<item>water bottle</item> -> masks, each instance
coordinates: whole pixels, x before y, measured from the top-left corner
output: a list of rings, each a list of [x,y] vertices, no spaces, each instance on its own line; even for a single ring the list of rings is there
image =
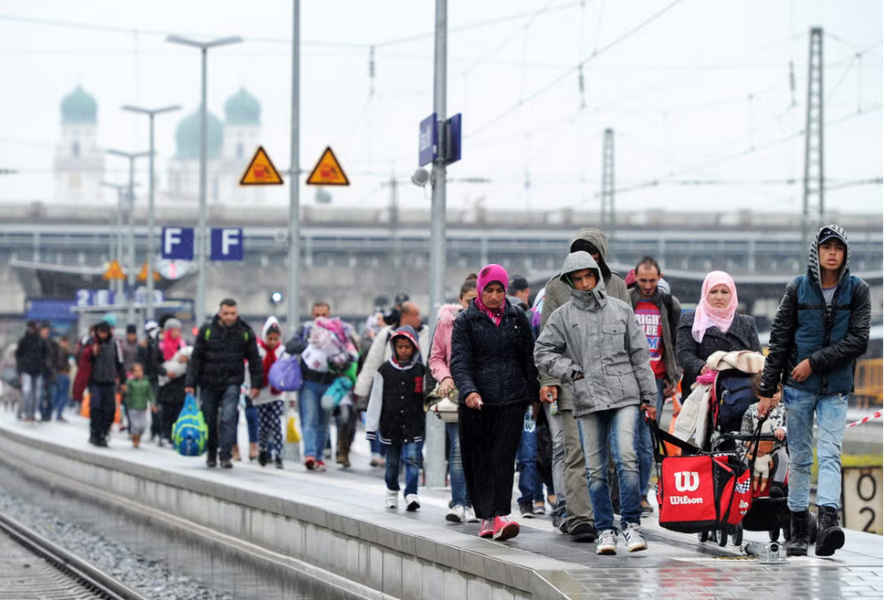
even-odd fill
[[[558,415],[558,401],[553,398],[552,392],[548,392],[547,399],[552,401],[550,405],[550,415],[554,416]]]
[[[536,427],[536,421],[533,417],[531,405],[526,410],[524,424],[524,432],[531,433],[535,431]]]

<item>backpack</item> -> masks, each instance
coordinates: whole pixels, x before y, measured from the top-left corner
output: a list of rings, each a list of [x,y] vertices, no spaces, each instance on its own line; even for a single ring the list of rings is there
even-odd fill
[[[202,413],[198,408],[196,400],[192,394],[187,394],[184,406],[173,426],[173,432],[172,439],[175,450],[183,456],[201,456],[205,450],[208,434],[208,428]]]
[[[714,423],[718,424],[718,429],[723,432],[734,431],[740,431],[744,413],[753,404],[758,401],[751,386],[751,377],[739,371],[734,370],[722,371],[717,375],[711,398],[714,404]]]
[[[267,384],[276,390],[285,391],[292,391],[296,392],[300,391],[303,385],[303,380],[300,362],[300,355],[285,353],[272,364],[267,376]]]

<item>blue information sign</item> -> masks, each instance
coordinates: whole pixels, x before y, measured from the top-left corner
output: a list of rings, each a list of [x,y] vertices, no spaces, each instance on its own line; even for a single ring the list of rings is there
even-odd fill
[[[193,260],[194,256],[194,228],[164,227],[162,233],[162,258],[166,259],[181,260]]]
[[[434,113],[428,117],[421,121],[419,128],[419,166],[423,166],[437,159],[439,150],[438,138],[437,115]]]
[[[447,120],[447,143],[446,162],[449,164],[459,161],[461,158],[462,122],[462,114],[458,113]]]
[[[216,261],[243,261],[243,234],[241,228],[213,228],[211,231],[211,260]]]

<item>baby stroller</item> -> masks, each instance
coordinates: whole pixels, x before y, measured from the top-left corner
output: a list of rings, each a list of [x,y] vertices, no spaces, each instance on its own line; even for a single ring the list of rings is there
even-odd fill
[[[770,429],[763,428],[765,419],[760,420],[757,435],[740,432],[744,413],[759,400],[754,394],[752,380],[758,372],[747,372],[737,369],[726,369],[716,372],[710,391],[707,438],[701,441],[701,447],[715,453],[738,453],[748,466],[752,466],[753,458],[769,453],[778,440]],[[787,502],[789,476],[788,471],[782,483],[773,489],[773,478],[754,480],[750,506],[741,523],[728,529],[702,531],[697,534],[700,542],[715,541],[721,548],[727,544],[729,534],[733,545],[740,546],[743,541],[743,531],[768,531],[771,542],[778,541],[782,530],[786,541],[790,540],[790,513]],[[812,544],[817,539],[817,525],[813,515],[808,514],[808,527]]]

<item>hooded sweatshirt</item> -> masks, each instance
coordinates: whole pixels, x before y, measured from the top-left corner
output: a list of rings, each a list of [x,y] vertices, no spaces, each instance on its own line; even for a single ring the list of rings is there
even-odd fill
[[[854,390],[855,361],[867,351],[871,314],[870,287],[861,279],[850,274],[849,265],[850,251],[847,234],[838,226],[830,225],[820,229],[809,249],[809,262],[806,274],[796,278],[787,285],[772,327],[767,358],[760,388],[760,396],[771,397],[776,392],[778,383],[782,382],[789,387],[818,394],[846,394]],[[834,233],[845,243],[846,250],[844,262],[839,273],[837,286],[832,295],[832,302],[827,302],[822,283],[819,251],[820,239]],[[791,373],[794,367],[805,359],[809,360],[812,370],[811,376],[802,383],[792,380]]]
[[[386,326],[380,330],[374,339],[359,374],[353,390],[354,395],[361,397],[367,397],[371,393],[375,372],[393,355],[389,341],[397,328],[393,326]],[[431,348],[431,332],[429,326],[423,325],[417,333],[421,348]]]
[[[599,278],[600,268],[588,252],[575,252],[566,257],[559,280],[571,289],[571,300],[552,313],[535,345],[534,358],[539,368],[571,388],[574,402],[574,416],[578,417],[599,411],[614,410],[640,403],[654,405],[658,391],[650,365],[647,338],[637,323],[630,305],[607,295],[604,278]],[[597,272],[598,282],[594,289],[588,291],[576,290],[571,285],[568,274],[590,268]]]
[[[431,344],[431,348],[428,365],[435,381],[441,382],[446,378],[451,378],[451,343],[453,326],[456,317],[463,309],[460,304],[448,304],[442,306],[439,311],[436,327]]]
[[[585,228],[580,230],[570,244],[570,253],[576,241],[583,240],[594,245],[600,251],[600,264],[598,265],[606,291],[606,295],[610,298],[617,298],[632,306],[629,292],[622,278],[608,267],[605,261],[607,256],[608,238],[604,232],[594,228]],[[542,331],[548,319],[556,309],[570,301],[571,297],[571,287],[561,281],[560,275],[555,275],[546,285],[539,330]],[[541,386],[558,386],[560,381],[540,369],[540,380]]]
[[[261,338],[258,342],[258,349],[262,364],[262,370],[265,382],[269,381],[268,376],[269,372],[274,363],[285,353],[285,348],[281,341],[272,351],[267,345],[266,341],[268,332],[271,327],[275,325],[279,328],[279,323],[275,316],[269,316],[262,328],[262,333]],[[253,405],[259,405],[272,402],[281,399],[282,392],[270,386],[261,389],[259,396],[252,401]]]
[[[375,373],[371,396],[369,401],[366,420],[366,438],[372,440],[377,438],[383,444],[399,444],[419,442],[423,440],[425,417],[423,405],[425,368],[422,362],[418,337],[412,326],[402,326],[391,335],[389,343],[393,355]],[[404,364],[398,361],[395,352],[395,344],[398,339],[408,339],[415,348],[410,360]]]

